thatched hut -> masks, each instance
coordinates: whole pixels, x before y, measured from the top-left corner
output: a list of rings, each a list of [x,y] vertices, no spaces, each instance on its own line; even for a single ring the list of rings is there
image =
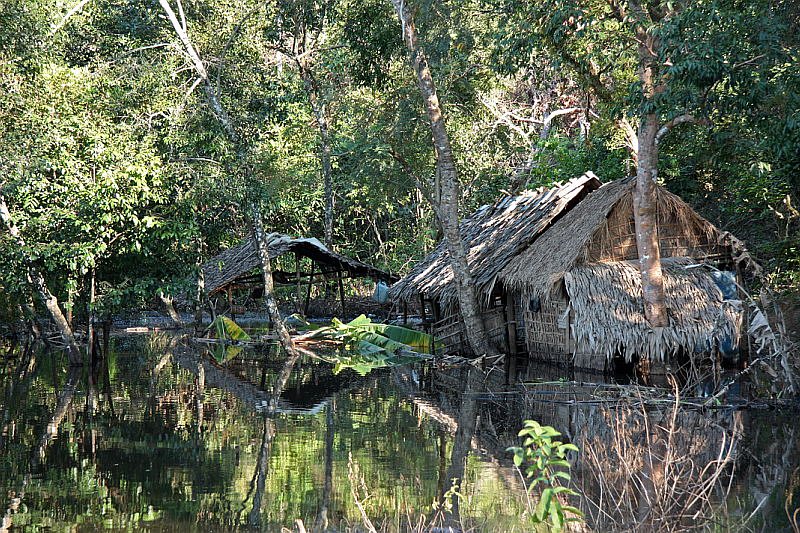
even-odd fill
[[[737,288],[744,270],[758,270],[741,242],[699,216],[689,205],[662,187],[657,188],[658,229],[670,326],[652,329],[645,318],[633,215],[633,178],[601,185],[595,175],[589,173],[565,184],[504,198],[463,220],[461,227],[488,334],[499,349],[513,353],[526,350],[534,359],[575,365],[581,369],[604,370],[614,358],[663,362],[680,355],[692,357],[700,353],[736,354],[743,314]],[[396,302],[420,304],[424,317],[429,307],[434,317],[429,326],[448,352],[468,353],[468,346],[459,314],[455,287],[445,245],[441,244],[388,291]]]
[[[735,353],[738,344],[743,312],[735,281],[742,278],[742,269],[758,269],[741,242],[709,223],[678,197],[661,187],[657,188],[658,231],[670,325],[663,328],[651,328],[645,319],[634,226],[632,193],[635,183],[631,178],[606,184],[591,193],[555,223],[530,247],[511,261],[498,275],[506,290],[513,293],[519,323],[523,327],[528,353],[539,359],[560,362],[573,362],[578,367],[602,370],[617,356],[628,362],[638,358],[653,362],[669,361],[679,355],[691,357],[701,353]]]
[[[561,216],[577,204],[592,191],[600,187],[600,181],[591,172],[562,185],[525,192],[516,196],[503,198],[491,205],[485,205],[460,223],[461,232],[468,250],[467,259],[475,283],[488,332],[495,344],[501,349],[515,351],[517,344],[513,316],[509,317],[506,311],[513,311],[513,307],[506,305],[505,294],[497,280],[499,274],[518,254],[527,249]],[[444,344],[448,352],[466,352],[467,348],[466,337],[458,313],[457,293],[445,245],[441,242],[435,250],[413,268],[410,273],[390,288],[389,298],[404,305],[418,305],[427,324]]]
[[[370,265],[332,251],[315,238],[294,238],[280,233],[270,233],[266,237],[270,259],[276,261],[273,265],[273,276],[276,286],[296,286],[298,303],[302,298],[301,291],[306,289],[304,310],[307,315],[312,284],[337,281],[344,308],[344,296],[342,280],[348,278],[367,278],[389,284],[397,280],[396,276]],[[252,289],[256,292],[263,287],[260,269],[261,265],[255,241],[252,235],[238,245],[223,251],[203,264],[205,291],[209,297],[223,293],[227,294],[229,307],[234,310],[232,292],[237,289]],[[278,259],[288,256],[289,261]]]

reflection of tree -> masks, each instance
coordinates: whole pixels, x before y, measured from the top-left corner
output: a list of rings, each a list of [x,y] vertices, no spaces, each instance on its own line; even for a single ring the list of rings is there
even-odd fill
[[[12,419],[13,411],[13,407],[20,405],[25,397],[36,367],[36,353],[32,350],[30,346],[26,346],[14,370],[6,380],[5,395],[3,406],[2,417],[0,420],[0,449],[3,449],[5,444],[5,437],[8,433],[8,426]]]
[[[472,439],[475,433],[477,418],[477,402],[470,383],[471,367],[467,367],[466,371],[465,388],[463,392],[458,415],[458,423],[452,448],[450,466],[447,471],[447,479],[440,481],[445,491],[449,489],[454,479],[460,487],[463,483],[467,456],[472,447]],[[460,522],[459,498],[453,494],[452,499],[452,518],[454,522]]]
[[[25,496],[25,492],[30,481],[32,472],[38,469],[41,462],[45,458],[48,446],[56,435],[72,401],[80,379],[81,373],[80,367],[71,367],[66,381],[58,396],[58,400],[55,408],[44,431],[41,435],[31,455],[27,470],[20,487],[9,503],[0,531],[4,531],[11,527],[13,514],[18,508]]]
[[[325,463],[325,475],[323,487],[322,501],[320,507],[315,525],[315,530],[320,531],[326,531],[328,527],[328,510],[330,503],[332,487],[333,463],[333,450],[335,427],[334,429],[335,403],[335,399],[332,399],[328,405],[326,411]]]
[[[248,525],[256,528],[261,526],[261,505],[265,488],[270,454],[275,431],[274,423],[271,419],[264,417],[263,422],[264,424],[263,435],[256,468],[251,485],[251,491],[253,491],[253,504],[247,520]]]
[[[253,506],[248,516],[247,524],[252,527],[261,527],[261,503],[263,498],[272,443],[275,435],[274,418],[278,405],[278,400],[287,383],[295,365],[300,358],[301,353],[296,351],[287,358],[276,379],[266,402],[267,407],[264,416],[264,430],[254,480]]]

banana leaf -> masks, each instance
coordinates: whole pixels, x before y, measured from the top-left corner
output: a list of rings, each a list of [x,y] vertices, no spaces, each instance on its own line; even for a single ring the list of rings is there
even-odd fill
[[[211,330],[216,332],[216,338],[222,340],[245,341],[250,340],[250,336],[237,324],[230,318],[223,316],[218,316],[212,323],[210,326]]]
[[[332,319],[332,326],[318,330],[319,336],[330,336],[334,338],[360,338],[366,333],[374,333],[401,344],[410,350],[422,353],[429,353],[434,345],[434,337],[426,333],[416,330],[399,326],[378,323],[374,323],[363,314],[348,323],[344,323],[336,318]],[[390,351],[394,352],[397,348],[389,347]]]
[[[353,353],[346,355],[340,356],[333,358],[330,362],[334,364],[333,374],[339,374],[342,370],[351,369],[360,375],[365,376],[372,371],[380,368],[408,364],[418,360],[412,357],[392,356],[387,356],[382,353],[378,353],[367,355],[360,353]]]
[[[237,357],[242,352],[243,348],[242,346],[220,344],[215,346],[211,347],[211,352],[218,363],[225,363]]]

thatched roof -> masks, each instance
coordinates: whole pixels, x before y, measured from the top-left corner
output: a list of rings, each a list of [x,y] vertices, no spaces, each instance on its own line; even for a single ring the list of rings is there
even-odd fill
[[[548,189],[543,188],[533,191],[527,191],[517,196],[503,198],[492,205],[485,205],[461,222],[460,228],[467,250],[467,260],[480,297],[489,298],[499,272],[516,256],[533,242],[561,214],[584,195],[600,186],[599,180],[590,172],[564,184]],[[440,243],[435,250],[413,268],[409,274],[390,288],[389,297],[394,300],[410,301],[422,294],[428,298],[438,300],[446,306],[456,301],[456,291],[445,243]]]
[[[629,362],[635,353],[652,361],[662,361],[683,349],[705,352],[732,340],[738,343],[742,314],[742,303],[737,300],[724,301],[722,293],[706,269],[701,267],[687,268],[697,262],[690,258],[670,258],[662,261],[666,296],[670,325],[663,328],[651,328],[643,315],[641,276],[636,262],[630,261],[585,264],[572,268],[564,278],[566,288],[574,314],[573,335],[577,345],[576,352],[595,354],[609,358],[620,352]]]
[[[343,271],[354,277],[365,277],[390,283],[396,279],[393,275],[367,264],[331,251],[315,238],[293,238],[284,234],[273,233],[267,235],[269,255],[271,260],[287,253],[294,253],[311,259],[318,264],[323,265],[328,272]],[[251,236],[238,245],[222,252],[208,261],[203,266],[205,281],[205,289],[208,294],[213,294],[239,278],[247,276],[260,264],[254,238]]]
[[[537,240],[536,244],[517,256],[499,274],[499,278],[506,287],[519,290],[536,297],[547,299],[552,291],[564,278],[565,273],[578,264],[591,261],[589,245],[596,237],[602,239],[608,231],[608,218],[614,207],[619,207],[618,213],[632,220],[632,191],[635,185],[634,179],[629,178],[608,183],[591,193],[555,223]],[[758,269],[758,265],[751,259],[742,242],[727,232],[723,232],[704,219],[682,200],[662,187],[657,187],[657,206],[659,221],[671,220],[672,224],[686,239],[718,244],[728,248],[736,262],[743,262],[747,268]],[[674,255],[695,255],[691,253],[679,253]]]

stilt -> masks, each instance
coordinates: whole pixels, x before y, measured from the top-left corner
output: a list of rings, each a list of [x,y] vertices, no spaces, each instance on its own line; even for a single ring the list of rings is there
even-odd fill
[[[303,311],[303,315],[307,317],[308,316],[308,312],[313,282],[314,279],[316,262],[312,260],[311,270],[308,283],[307,290]]]
[[[299,254],[295,253],[296,282],[296,303],[295,307],[298,314],[301,310],[300,306],[301,304],[301,281],[300,262],[300,258]]]
[[[429,332],[429,327],[428,327],[424,295],[420,294],[420,316],[422,323],[423,329],[425,332]]]
[[[233,305],[232,292],[232,291],[230,284],[227,288],[227,294],[228,308],[231,318],[231,320],[235,321],[235,314]]]
[[[343,284],[342,273],[341,271],[337,271],[337,279],[339,291],[341,305],[342,313],[342,320],[344,320],[346,311],[345,306],[345,297]]]

